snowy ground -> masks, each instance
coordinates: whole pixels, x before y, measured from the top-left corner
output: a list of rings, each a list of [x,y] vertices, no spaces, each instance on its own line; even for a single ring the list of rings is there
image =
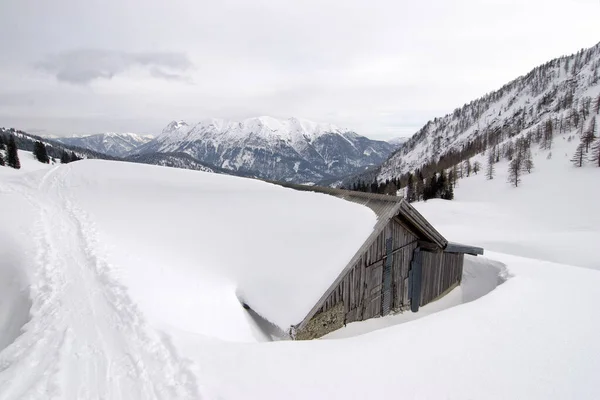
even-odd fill
[[[309,263],[307,259],[293,260],[277,254],[274,264],[263,247],[258,254],[239,254],[240,245],[247,251],[275,238],[267,236],[270,211],[277,219],[288,218],[299,227],[315,224],[287,214],[275,205],[283,200],[293,211],[313,201],[311,209],[327,208],[332,226],[338,216],[321,202],[344,205],[338,199],[277,189],[272,203],[249,216],[238,208],[259,194],[259,182],[183,170],[100,161],[83,161],[56,167],[24,163],[21,172],[0,167],[0,208],[12,211],[0,213],[0,399],[84,398],[135,399],[214,398],[223,399],[390,398],[469,398],[600,399],[597,377],[600,366],[600,321],[596,318],[600,295],[600,273],[596,255],[588,247],[600,242],[600,209],[592,202],[599,194],[600,169],[575,170],[559,152],[569,152],[566,141],[558,146],[551,161],[540,153],[535,173],[524,177],[522,187],[512,189],[500,175],[489,183],[480,175],[461,180],[454,202],[434,201],[416,205],[448,239],[486,246],[486,257],[468,257],[462,287],[416,314],[408,313],[352,324],[322,340],[307,342],[262,342],[268,339],[240,305],[239,296],[285,325],[288,315],[271,300],[281,295],[253,280],[255,271],[272,272],[283,261]],[[298,232],[298,240],[316,250],[336,248],[330,241],[337,231],[322,224],[317,231]],[[359,228],[343,242],[360,241],[373,215],[368,211],[352,225]],[[235,214],[222,230],[206,232],[209,220]],[[260,233],[246,249],[239,241],[244,229]],[[261,257],[265,264],[239,266],[243,260]],[[305,304],[284,304],[300,314]],[[225,248],[209,249],[206,244],[220,242]],[[231,181],[242,194],[231,193]],[[223,271],[211,266],[224,265]]]
[[[534,150],[534,171],[530,174],[524,173],[520,186],[516,188],[507,183],[508,162],[504,160],[496,165],[497,173],[493,181],[487,181],[484,172],[459,180],[454,202],[435,200],[416,204],[417,209],[434,222],[436,227],[451,240],[466,242],[499,252],[600,270],[600,259],[597,254],[597,248],[600,243],[600,209],[597,204],[600,193],[600,168],[587,165],[582,168],[576,168],[569,162],[579,141],[577,136],[569,143],[567,134],[555,136],[551,159],[547,159],[549,151]],[[485,166],[485,157],[479,156],[471,161],[478,160]]]

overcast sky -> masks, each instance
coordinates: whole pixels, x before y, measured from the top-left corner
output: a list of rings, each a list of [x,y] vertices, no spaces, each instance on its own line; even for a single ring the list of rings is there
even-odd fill
[[[504,1],[300,0],[296,1],[276,0],[1,0],[0,7],[0,126],[12,126],[33,132],[62,135],[114,131],[157,133],[174,118],[195,121],[208,116],[235,120],[262,115],[284,118],[292,116],[334,123],[375,139],[412,135],[422,124],[494,89],[550,59],[591,46],[600,41],[600,0],[540,1]]]

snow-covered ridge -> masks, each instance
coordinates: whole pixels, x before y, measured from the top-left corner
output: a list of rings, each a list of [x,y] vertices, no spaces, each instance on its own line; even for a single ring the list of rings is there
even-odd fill
[[[377,172],[377,180],[382,181],[396,177],[421,167],[425,164],[438,161],[443,156],[453,152],[457,153],[477,140],[485,140],[486,135],[501,133],[502,140],[509,140],[522,133],[532,130],[542,123],[552,119],[556,130],[564,128],[568,122],[572,128],[579,128],[574,119],[584,120],[592,113],[596,113],[600,92],[600,44],[572,55],[557,58],[535,68],[526,75],[517,78],[497,90],[467,104],[442,117],[429,121],[381,166]]]
[[[203,119],[196,123],[189,124],[184,121],[172,121],[162,132],[159,137],[166,141],[177,141],[183,136],[188,140],[202,139],[207,132],[218,133],[223,140],[245,138],[254,135],[269,139],[292,141],[299,135],[311,140],[328,133],[343,135],[351,132],[350,130],[341,128],[329,123],[320,123],[298,118],[278,119],[267,116],[260,116],[237,121],[214,118]]]
[[[249,173],[262,178],[303,183],[342,177],[381,163],[395,147],[387,142],[373,140],[363,137],[348,129],[344,129],[328,123],[318,123],[298,118],[280,119],[264,116],[238,121],[231,121],[214,118],[204,119],[196,123],[187,123],[183,121],[171,121],[155,139],[137,149],[136,153],[142,154],[155,153],[185,153],[202,162],[232,171]]]
[[[151,135],[142,135],[128,132],[124,133],[108,132],[106,133],[58,138],[56,140],[65,144],[77,146],[112,156],[119,157],[124,157],[140,146],[152,140],[155,137]]]
[[[130,132],[103,132],[105,133],[89,134],[78,134],[67,136],[68,137],[54,135],[50,135],[44,136],[49,138],[58,139],[81,138],[85,138],[103,135],[107,137],[128,137],[136,140],[145,139],[152,139],[156,136],[149,134],[141,134]]]

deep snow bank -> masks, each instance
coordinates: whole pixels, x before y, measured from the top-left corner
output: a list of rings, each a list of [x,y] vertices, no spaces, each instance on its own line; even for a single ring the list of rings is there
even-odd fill
[[[18,151],[22,169],[17,170],[7,167],[0,167],[0,236],[0,352],[14,341],[21,333],[24,326],[30,318],[30,312],[32,304],[30,296],[30,287],[35,270],[35,260],[42,254],[33,239],[36,227],[37,210],[33,207],[31,198],[22,195],[22,190],[14,189],[20,187],[28,182],[35,187],[34,183],[49,170],[50,166],[39,162],[35,159],[32,152]]]
[[[516,398],[539,399],[600,399],[600,387],[597,383],[597,373],[600,368],[600,321],[596,318],[600,295],[600,275],[597,271],[488,252],[488,257],[506,264],[514,276],[490,292],[474,301],[450,308],[417,320],[347,339],[257,344],[220,343],[192,335],[179,334],[174,337],[177,345],[195,361],[195,371],[213,391],[228,399],[304,399],[308,398],[353,399],[385,398],[391,395],[401,398],[428,399],[446,398],[465,399],[499,399]],[[568,297],[561,295],[566,288],[570,288]]]
[[[17,338],[21,332],[22,328],[29,319],[29,314],[31,306],[31,301],[29,295],[29,280],[26,274],[27,266],[21,248],[15,244],[11,237],[4,230],[0,230],[0,269],[0,352]]]
[[[130,293],[149,318],[158,323],[227,340],[256,340],[257,326],[249,322],[247,312],[240,306],[240,299],[266,319],[284,329],[300,322],[345,266],[371,232],[376,221],[375,214],[368,208],[327,195],[297,191],[251,179],[136,164],[91,160],[70,164],[57,171],[71,200],[85,212],[94,223],[99,249],[128,288]]]
[[[503,263],[484,257],[477,257],[465,255],[462,284],[440,299],[423,307],[416,313],[408,311],[380,318],[375,318],[350,324],[325,336],[324,339],[336,339],[352,337],[396,325],[419,319],[465,303],[476,300],[489,293],[503,283],[510,277],[510,273]]]

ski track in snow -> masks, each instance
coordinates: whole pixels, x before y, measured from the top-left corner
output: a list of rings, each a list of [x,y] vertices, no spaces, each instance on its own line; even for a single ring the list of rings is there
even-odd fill
[[[94,227],[83,211],[74,206],[67,196],[64,183],[69,179],[69,169],[56,167],[44,174],[38,187],[14,184],[9,187],[23,196],[39,210],[39,218],[33,239],[38,250],[35,260],[35,271],[30,291],[32,302],[30,317],[19,337],[0,353],[0,399],[76,398],[81,399],[195,399],[200,398],[200,390],[188,361],[179,357],[167,337],[158,333],[148,326],[142,314],[129,297],[125,288],[111,276],[111,268],[98,253]],[[30,371],[25,376],[21,371]]]

